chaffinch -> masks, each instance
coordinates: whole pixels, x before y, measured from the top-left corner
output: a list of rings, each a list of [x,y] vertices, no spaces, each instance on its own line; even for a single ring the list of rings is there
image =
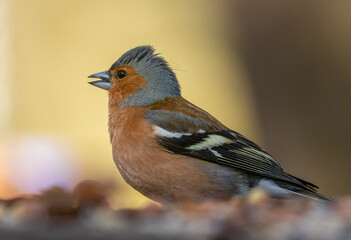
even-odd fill
[[[318,187],[313,184],[286,173],[278,162],[270,155],[260,147],[240,134],[228,128],[208,113],[184,99],[181,95],[180,87],[176,76],[166,61],[156,53],[151,46],[140,46],[126,52],[107,70],[88,77],[101,79],[89,83],[95,86],[109,91],[109,119],[108,123],[114,161],[125,181],[148,198],[158,201],[170,201],[191,200],[200,201],[205,199],[235,195],[246,195],[253,187],[262,187],[271,197],[282,198],[289,198],[293,196],[303,196],[324,202],[329,200],[315,191]]]

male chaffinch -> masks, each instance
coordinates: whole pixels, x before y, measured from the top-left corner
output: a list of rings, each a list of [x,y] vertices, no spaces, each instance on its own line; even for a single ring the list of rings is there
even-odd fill
[[[191,200],[200,201],[205,199],[235,195],[246,195],[253,187],[262,187],[271,197],[282,198],[289,198],[293,196],[302,196],[325,202],[329,200],[315,191],[318,187],[313,184],[286,173],[277,161],[259,146],[238,133],[229,129],[208,113],[182,98],[179,84],[176,76],[166,61],[156,53],[151,46],[140,46],[126,52],[113,64],[109,70],[94,74],[88,77],[102,79],[89,83],[97,87],[108,90],[109,94],[109,131],[114,161],[125,181],[137,190],[151,199],[158,201],[170,201]]]

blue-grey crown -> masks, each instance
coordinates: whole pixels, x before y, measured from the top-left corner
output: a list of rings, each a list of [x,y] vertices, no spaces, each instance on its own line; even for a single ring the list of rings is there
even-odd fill
[[[166,61],[159,54],[153,53],[156,51],[150,46],[139,46],[128,51],[121,56],[110,68],[113,69],[122,66],[132,66],[137,74],[144,77],[148,84],[119,105],[123,106],[146,106],[152,104],[152,103],[170,96],[180,96],[180,87],[176,76]]]
[[[154,53],[155,51],[152,46],[139,46],[128,51],[121,56],[111,67],[112,69],[120,66],[129,65],[133,65],[139,63],[143,63],[154,64],[159,66],[165,68],[165,70],[170,70],[170,68],[165,60],[157,54]]]

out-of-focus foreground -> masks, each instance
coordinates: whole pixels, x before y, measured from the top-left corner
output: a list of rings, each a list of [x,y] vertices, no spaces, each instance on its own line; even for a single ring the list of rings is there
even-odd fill
[[[261,145],[276,158],[288,172],[319,185],[322,193],[330,196],[350,194],[350,176],[351,112],[348,106],[351,101],[351,36],[349,2],[340,0],[326,1],[288,1],[268,0],[204,1],[200,0],[180,1],[116,1],[108,0],[90,1],[0,0],[0,200],[26,193],[36,193],[55,184],[68,189],[83,179],[91,179],[119,186],[118,190],[111,192],[110,205],[115,208],[126,207],[142,207],[148,205],[149,201],[124,183],[113,163],[107,131],[107,93],[87,85],[87,75],[107,69],[123,52],[139,45],[152,44],[174,68],[182,87],[183,96],[212,114],[230,128],[241,133]]]
[[[305,239],[327,239],[344,240],[351,238],[351,198],[340,199],[330,205],[326,205],[305,199],[277,200],[269,199],[265,193],[259,189],[252,191],[247,198],[235,197],[228,201],[209,201],[201,204],[185,203],[163,207],[153,204],[143,209],[134,209],[112,210],[109,204],[108,187],[95,182],[82,182],[72,192],[68,192],[58,187],[54,187],[45,191],[39,195],[29,196],[0,202],[0,234],[2,239],[25,239],[29,240],[52,239],[176,239],[243,239],[282,240]]]

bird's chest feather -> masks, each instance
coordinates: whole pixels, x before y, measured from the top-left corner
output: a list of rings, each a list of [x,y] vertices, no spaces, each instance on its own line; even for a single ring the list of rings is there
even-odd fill
[[[149,173],[151,167],[147,157],[153,149],[155,144],[152,138],[152,127],[147,121],[143,119],[146,110],[145,108],[127,107],[126,108],[110,109],[109,122],[109,127],[110,139],[112,146],[114,160],[124,179],[134,187],[141,184],[140,182],[146,180],[144,179]]]

